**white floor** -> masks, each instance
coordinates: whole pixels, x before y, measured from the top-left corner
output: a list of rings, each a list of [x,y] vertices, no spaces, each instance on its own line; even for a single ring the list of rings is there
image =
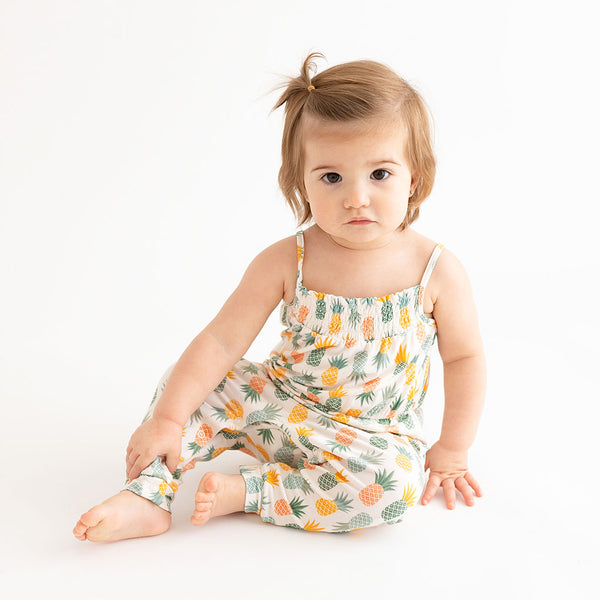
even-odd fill
[[[386,593],[387,597],[454,598],[596,598],[599,551],[596,507],[598,486],[594,464],[599,454],[593,444],[598,413],[591,338],[584,322],[555,329],[556,315],[539,313],[537,324],[519,321],[519,311],[494,300],[494,289],[480,291],[481,318],[489,365],[489,388],[484,416],[471,455],[471,469],[483,485],[485,494],[472,509],[459,502],[455,511],[446,510],[440,493],[428,507],[418,506],[404,523],[345,535],[313,534],[263,524],[257,516],[241,514],[216,519],[199,529],[189,523],[196,484],[204,471],[217,468],[233,473],[249,457],[235,451],[190,472],[175,503],[172,529],[162,536],[108,544],[77,542],[70,532],[80,514],[121,487],[123,454],[132,427],[133,411],[105,398],[128,394],[127,382],[119,381],[119,369],[111,364],[112,376],[103,375],[110,365],[98,365],[99,376],[92,387],[78,370],[59,372],[60,356],[48,356],[45,363],[34,357],[35,364],[15,366],[14,381],[22,374],[22,387],[12,389],[10,418],[2,423],[2,491],[3,516],[0,570],[2,597],[31,598],[58,592],[63,598],[196,597],[239,595],[245,598],[356,598]],[[441,420],[441,371],[438,363],[430,392],[427,419],[434,434]],[[31,369],[38,377],[26,377]]]

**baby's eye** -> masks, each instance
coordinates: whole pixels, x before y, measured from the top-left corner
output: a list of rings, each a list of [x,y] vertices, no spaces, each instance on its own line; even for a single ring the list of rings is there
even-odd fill
[[[372,174],[376,180],[381,181],[387,179],[387,176],[389,176],[390,172],[384,169],[377,169]]]
[[[323,179],[325,179],[326,183],[338,183],[341,178],[339,174],[332,172],[331,173],[327,173],[323,175]],[[338,180],[332,181],[328,179],[331,175],[332,176],[335,178],[339,178]]]

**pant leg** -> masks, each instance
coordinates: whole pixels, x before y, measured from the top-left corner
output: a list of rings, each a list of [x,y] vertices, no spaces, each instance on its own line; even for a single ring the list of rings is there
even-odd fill
[[[371,433],[344,425],[309,410],[306,419],[292,427],[286,422],[286,431],[290,432],[290,442],[307,453],[307,458],[299,460],[294,466],[280,462],[272,462],[240,468],[247,486],[246,512],[258,512],[264,522],[312,531],[343,532],[377,525],[400,523],[409,508],[415,506],[423,491],[425,483],[424,464],[425,448],[421,443],[410,438],[389,433]]]
[[[182,429],[182,445],[178,468],[171,475],[163,458],[158,457],[134,480],[125,482],[124,488],[150,500],[169,512],[183,474],[194,467],[197,461],[210,461],[226,450],[239,450],[260,460],[265,460],[268,456],[264,446],[260,442],[248,437],[248,433],[242,429],[249,419],[252,424],[260,417],[266,401],[260,402],[255,389],[243,382],[248,380],[248,374],[262,381],[261,374],[252,375],[253,370],[258,373],[259,367],[243,359],[233,368],[219,385],[190,417]],[[151,417],[157,402],[163,392],[174,366],[172,364],[160,379],[144,421]],[[272,442],[278,445],[272,452],[281,447],[278,437]],[[260,389],[259,380],[254,380],[251,384]]]

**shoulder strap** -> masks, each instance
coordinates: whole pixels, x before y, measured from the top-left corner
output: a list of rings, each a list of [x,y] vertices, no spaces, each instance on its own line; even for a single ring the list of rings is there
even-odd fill
[[[427,284],[441,252],[444,246],[440,243],[437,243],[432,253],[422,278],[420,285],[425,288]]]
[[[296,234],[297,258],[297,279],[298,283],[302,282],[302,268],[304,256],[304,240],[303,231],[299,230]]]

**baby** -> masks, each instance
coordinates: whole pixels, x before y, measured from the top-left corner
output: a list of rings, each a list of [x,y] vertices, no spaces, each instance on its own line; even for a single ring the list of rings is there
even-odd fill
[[[78,540],[107,541],[161,534],[170,527],[172,502],[183,474],[199,461],[209,461],[228,449],[240,450],[255,459],[236,474],[207,472],[199,483],[191,522],[198,526],[216,516],[243,511],[257,514],[264,522],[311,531],[342,532],[385,524],[398,524],[419,500],[425,506],[442,486],[447,508],[455,507],[457,489],[469,507],[483,491],[467,466],[468,450],[474,440],[484,400],[485,360],[470,283],[461,262],[444,247],[410,228],[433,186],[435,171],[428,112],[420,95],[391,69],[377,62],[362,60],[334,66],[310,78],[318,52],[308,55],[297,78],[290,78],[274,109],[286,106],[279,185],[303,230],[268,247],[250,263],[240,283],[219,312],[162,377],[144,421],[133,434],[127,448],[125,489],[83,514],[72,532]],[[428,388],[431,350],[436,339],[444,368],[445,408],[440,439],[429,447],[423,436],[422,405]],[[268,318],[280,303],[283,332],[268,359],[259,364],[242,358]]]

